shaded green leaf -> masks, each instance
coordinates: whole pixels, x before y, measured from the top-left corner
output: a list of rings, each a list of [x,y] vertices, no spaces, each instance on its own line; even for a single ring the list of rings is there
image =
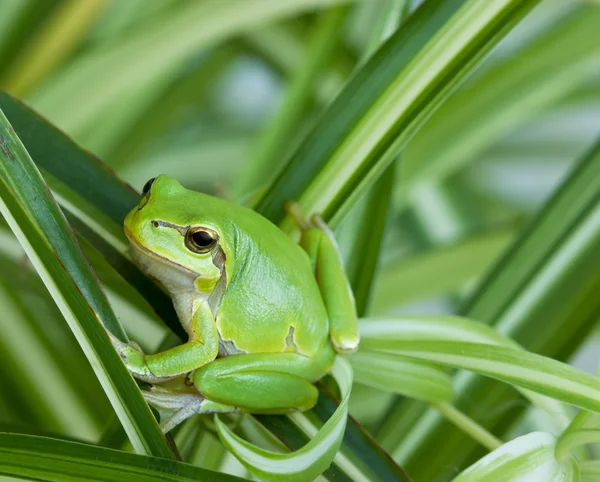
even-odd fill
[[[368,352],[361,348],[359,352],[349,357],[353,368],[356,382],[382,390],[404,395],[413,398],[429,401],[450,401],[452,397],[451,375],[439,367],[407,358],[389,354]]]
[[[150,457],[73,442],[29,435],[0,433],[0,474],[13,477],[50,481],[85,481],[94,480],[110,482],[121,482],[126,479],[147,482],[171,481],[175,482],[196,481],[232,482],[246,480],[228,475],[203,469],[164,458]]]
[[[0,210],[22,245],[82,347],[136,450],[142,453],[151,453],[166,457],[172,457],[163,435],[135,383],[109,341],[102,325],[120,337],[127,339],[120,325],[99,286],[94,274],[84,257],[62,213],[55,202],[31,159],[4,115],[0,113]]]

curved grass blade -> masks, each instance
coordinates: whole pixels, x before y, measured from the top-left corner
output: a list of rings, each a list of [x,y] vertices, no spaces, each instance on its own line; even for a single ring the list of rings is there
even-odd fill
[[[406,356],[476,372],[528,390],[596,412],[600,412],[600,378],[587,374],[561,362],[525,351],[486,325],[467,319],[448,316],[444,317],[421,317],[378,320],[363,320],[360,326],[361,340],[361,350],[365,352],[378,352]],[[541,400],[534,396],[533,400],[537,402]],[[531,397],[528,391],[525,396]]]
[[[326,423],[303,448],[289,454],[282,454],[262,449],[246,441],[231,431],[217,416],[215,420],[219,436],[224,444],[248,469],[252,473],[262,480],[269,481],[279,481],[282,477],[292,482],[307,482],[312,481],[327,469],[333,460],[342,442],[346,424],[348,405],[352,384],[352,370],[349,363],[342,357],[337,356],[331,373],[341,390],[342,398],[340,405]],[[294,420],[296,414],[289,415]]]
[[[525,480],[535,480],[551,482],[579,482],[580,478],[577,460],[573,458],[563,461],[557,461],[554,455],[556,439],[552,434],[541,432],[533,432],[510,441],[483,458],[456,477],[453,482],[501,481],[506,482],[515,482]]]
[[[372,437],[353,417],[349,416],[345,431],[342,445],[330,467],[324,472],[319,480],[329,480],[339,482],[364,481],[372,482],[379,481],[410,481],[407,475],[376,442]],[[313,410],[309,412],[296,413],[292,424],[287,418],[271,415],[260,415],[254,417],[291,450],[297,450],[306,445],[322,426],[324,422],[331,418],[339,406],[339,402],[319,382],[319,398]],[[266,448],[271,447],[277,450],[281,450],[280,444],[274,446],[272,442],[262,446]],[[326,378],[325,383],[329,382],[331,378]],[[254,437],[247,439],[255,441]]]
[[[233,482],[245,480],[233,476],[211,471],[168,459],[145,456],[79,443],[37,436],[5,433],[0,433],[0,474],[15,477],[36,480],[85,482],[91,480],[107,482],[121,482],[125,480],[183,482],[201,481],[212,482]]]
[[[76,191],[76,198],[85,202],[77,202],[78,207],[82,204],[84,209],[91,207],[89,213],[81,217],[83,225],[97,233],[99,239],[112,236],[106,234],[119,229],[126,213],[137,204],[138,198],[134,191],[98,160],[75,144],[63,134],[21,103],[0,92],[0,107],[9,111],[17,129],[25,144],[45,170],[66,189]],[[377,443],[350,417],[344,438],[344,450],[351,450],[351,460],[359,460],[373,471],[375,480],[409,480],[406,476]],[[306,441],[301,432],[284,416],[257,416],[273,433],[279,427],[284,431],[279,434],[289,447],[296,448],[293,441]],[[117,270],[121,263],[113,264],[122,255],[107,239],[102,243],[98,243],[98,249],[107,251],[105,257]],[[324,403],[329,409],[318,412],[324,421],[333,413],[336,402],[330,395],[322,391],[317,409]],[[141,286],[135,286],[158,314],[161,308],[157,305],[161,298]],[[168,318],[162,313],[161,318],[173,329],[180,325],[172,307],[172,317]],[[91,227],[85,223],[99,219],[94,213],[99,213],[101,221],[109,224],[96,232],[96,223]],[[337,474],[344,474],[344,467],[333,463]],[[172,303],[166,295],[160,293],[163,297],[165,306]],[[95,247],[95,237],[90,237],[89,241]],[[78,228],[85,232],[82,226],[75,223]]]
[[[566,360],[596,323],[600,314],[600,195],[600,143],[598,143],[578,164],[522,236],[512,245],[478,289],[464,313],[467,317],[488,323],[504,335],[513,339],[530,351],[561,360]],[[405,445],[395,434],[384,429],[380,435],[385,446],[398,455],[397,460],[410,460],[406,467],[415,478],[427,480],[434,476],[433,468],[452,464],[463,467],[479,457],[481,452],[474,443],[432,411],[426,410],[416,422],[418,438]],[[526,406],[511,389],[463,371],[455,377],[454,385],[462,388],[456,392],[455,403],[459,409],[496,435],[502,434],[522,412]],[[413,410],[405,404],[393,408],[393,413]],[[440,437],[448,442],[439,446]],[[512,407],[499,411],[494,407]],[[473,406],[472,400],[477,400],[477,407]]]
[[[356,199],[389,165],[410,137],[450,90],[472,70],[475,64],[537,1],[503,0],[493,2],[444,0],[426,2],[412,14],[402,26],[370,59],[354,76],[295,152],[287,165],[256,206],[257,210],[276,223],[284,219],[283,205],[288,199],[296,199],[305,215],[320,212],[326,221],[335,223]],[[287,217],[283,227],[288,231],[294,227]]]
[[[402,468],[398,466],[386,452],[378,445],[376,441],[353,417],[349,416],[342,445],[331,468],[335,466],[339,469],[343,469],[343,473],[352,480],[361,480],[361,476],[366,481],[404,481],[408,482],[412,480]],[[314,409],[315,415],[322,420],[328,420],[336,410],[338,405],[336,401],[330,396],[321,396]],[[329,393],[320,389],[320,394]],[[329,477],[330,480],[338,480],[339,478]]]
[[[82,253],[65,218],[55,202],[31,159],[4,115],[0,112],[0,210],[16,235],[58,306],[84,351],[136,450],[141,453],[169,457],[173,456],[166,443],[165,439],[138,388],[111,344],[104,330],[103,325],[117,336],[126,340],[126,336],[99,286],[94,274]]]
[[[348,482],[355,480],[376,481],[410,481],[410,477],[403,471],[381,447],[377,442],[353,417],[349,416],[341,448],[331,465],[322,476],[331,481]],[[298,450],[311,440],[309,434],[316,433],[325,421],[329,420],[337,408],[339,403],[330,393],[321,386],[317,403],[312,412],[296,413],[296,419],[302,419],[301,427],[312,427],[308,431],[302,430],[288,419],[283,417],[270,415],[259,415],[254,417],[292,450]]]
[[[399,344],[389,348],[378,347],[377,350],[389,353],[395,353],[471,371],[565,402],[587,410],[600,411],[600,380],[555,360],[515,349],[478,343],[423,341],[409,347]]]

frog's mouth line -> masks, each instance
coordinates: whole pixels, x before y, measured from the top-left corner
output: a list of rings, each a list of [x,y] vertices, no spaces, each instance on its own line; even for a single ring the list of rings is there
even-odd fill
[[[125,227],[124,231],[130,243],[136,247],[140,251],[145,255],[149,257],[163,262],[178,269],[183,272],[188,273],[192,277],[198,278],[198,274],[181,265],[150,250],[145,246],[141,243],[132,235],[127,227]]]
[[[168,265],[173,267],[195,279],[203,278],[195,272],[181,265],[150,250],[133,236],[128,228],[124,225],[124,231],[130,243],[146,256],[155,260],[164,262]],[[224,274],[225,254],[220,247],[213,256],[213,263],[220,271],[222,276],[219,280],[218,286],[223,284],[221,280],[226,283],[226,277]],[[220,289],[215,289],[211,295],[216,295],[217,298],[220,298],[222,294]],[[133,260],[136,265],[141,268],[141,266]],[[217,306],[220,301],[220,299],[218,299]]]

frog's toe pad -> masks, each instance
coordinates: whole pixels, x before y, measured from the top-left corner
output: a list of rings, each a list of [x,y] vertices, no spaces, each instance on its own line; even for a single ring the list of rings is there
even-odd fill
[[[340,337],[331,340],[337,353],[347,355],[356,352],[359,346],[359,341],[360,341],[358,337]]]

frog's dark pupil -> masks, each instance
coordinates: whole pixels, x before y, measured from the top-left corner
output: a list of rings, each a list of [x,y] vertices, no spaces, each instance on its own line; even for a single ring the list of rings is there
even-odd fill
[[[143,188],[142,193],[144,195],[148,193],[152,185],[156,178],[151,178],[151,179],[147,181]]]
[[[205,231],[198,231],[192,234],[192,238],[195,244],[200,247],[205,247],[210,246],[213,241],[213,238],[210,233],[209,233]]]

